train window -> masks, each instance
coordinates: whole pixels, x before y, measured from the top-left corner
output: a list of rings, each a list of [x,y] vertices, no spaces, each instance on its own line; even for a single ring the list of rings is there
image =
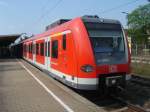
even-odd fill
[[[26,45],[24,45],[24,52],[26,52]]]
[[[45,56],[47,56],[47,42],[45,42]]]
[[[31,46],[30,48],[31,45],[29,43],[29,53],[31,53]]]
[[[27,45],[25,45],[25,50],[27,53]]]
[[[48,57],[50,57],[50,40],[48,43]]]
[[[28,45],[26,45],[26,52],[28,52]]]
[[[30,54],[30,43],[28,46],[28,51]]]
[[[24,51],[25,46],[23,44],[23,53]]]
[[[52,40],[52,58],[58,58],[58,40],[54,40],[53,42]]]
[[[31,53],[31,43],[29,46],[29,53]]]
[[[39,52],[39,44],[37,42],[36,47],[36,53],[38,56]]]
[[[29,52],[29,44],[28,46],[28,54]]]
[[[31,53],[31,44],[29,44],[29,53]]]
[[[31,52],[31,43],[30,45],[30,54]]]
[[[29,45],[27,45],[27,52],[29,52]]]
[[[63,50],[66,50],[66,34],[64,34],[63,37],[62,44]]]
[[[33,44],[33,54],[35,54],[35,44]]]
[[[31,53],[33,53],[33,44],[31,42]]]
[[[43,56],[44,56],[44,43],[41,43],[40,46],[40,55]]]
[[[26,44],[25,50],[27,53],[27,46]]]
[[[28,45],[28,51],[30,54],[30,45]]]

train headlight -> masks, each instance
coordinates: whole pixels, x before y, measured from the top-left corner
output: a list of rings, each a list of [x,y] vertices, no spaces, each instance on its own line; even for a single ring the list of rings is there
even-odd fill
[[[85,72],[93,72],[94,70],[93,66],[89,65],[85,65],[81,67],[81,70]]]

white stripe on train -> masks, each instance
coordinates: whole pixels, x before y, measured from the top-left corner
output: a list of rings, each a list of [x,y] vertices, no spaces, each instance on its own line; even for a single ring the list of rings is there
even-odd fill
[[[97,85],[98,83],[98,78],[82,78],[74,77],[74,80],[72,80],[72,76],[68,74],[66,74],[52,68],[49,69],[51,70],[48,70],[50,72],[61,78],[63,78],[63,76],[65,76],[65,80],[66,80],[73,83],[78,84],[93,85]],[[47,70],[46,68],[45,65],[39,64],[41,63],[33,62],[32,60],[25,58],[26,60],[34,64],[35,64],[41,68]]]

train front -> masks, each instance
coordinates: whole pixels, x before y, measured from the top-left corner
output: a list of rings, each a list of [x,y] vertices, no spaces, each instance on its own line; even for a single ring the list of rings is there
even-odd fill
[[[83,17],[84,24],[87,30],[89,36],[95,59],[96,67],[96,73],[98,78],[99,76],[99,86],[102,87],[113,87],[120,86],[124,87],[126,83],[127,80],[130,79],[130,75],[126,75],[130,73],[130,55],[128,47],[128,43],[121,25],[119,21],[115,20],[104,19],[100,19],[100,18],[96,16],[94,17]]]

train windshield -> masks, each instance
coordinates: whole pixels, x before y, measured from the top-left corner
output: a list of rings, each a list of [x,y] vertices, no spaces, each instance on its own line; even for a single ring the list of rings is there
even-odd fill
[[[98,65],[105,64],[114,64],[125,63],[126,56],[125,53],[125,48],[123,32],[122,33],[121,25],[117,24],[97,24],[93,23],[88,24],[86,23],[85,25],[87,29],[89,36],[96,60],[96,62]]]
[[[124,53],[124,45],[123,36],[122,32],[118,30],[119,31],[114,31],[110,30],[112,31],[106,30],[107,31],[103,30],[105,31],[101,30],[100,31],[98,30],[89,30],[90,39],[93,46],[94,52],[99,53],[103,53],[108,52],[113,53],[118,52],[122,53],[120,52]]]

